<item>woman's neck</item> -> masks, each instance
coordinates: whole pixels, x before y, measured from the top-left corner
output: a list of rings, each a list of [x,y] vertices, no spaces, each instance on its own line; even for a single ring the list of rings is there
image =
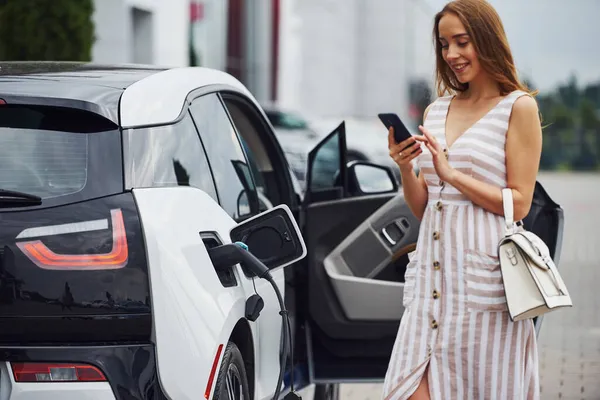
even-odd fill
[[[469,86],[467,90],[461,94],[460,98],[474,103],[483,100],[488,100],[500,96],[500,89],[498,84],[493,80],[486,75],[481,74],[469,83]]]

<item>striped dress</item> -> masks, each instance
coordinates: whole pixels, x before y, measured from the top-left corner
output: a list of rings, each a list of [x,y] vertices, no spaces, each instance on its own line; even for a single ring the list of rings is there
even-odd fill
[[[440,180],[434,169],[431,154],[423,145],[423,152],[416,160],[428,186],[428,201],[422,221],[416,249],[407,265],[403,301],[405,307],[385,379],[383,393],[384,400],[406,400],[414,393],[427,370],[431,400],[471,399],[502,400],[539,399],[538,358],[533,320],[511,322],[507,309],[496,246],[503,233],[503,218],[474,204],[456,189]],[[526,92],[516,91],[504,97],[497,105],[456,140],[448,150],[445,137],[445,121],[452,96],[438,98],[430,108],[424,126],[436,137],[451,165],[456,169],[479,180],[502,188],[506,186],[505,139],[513,103]]]

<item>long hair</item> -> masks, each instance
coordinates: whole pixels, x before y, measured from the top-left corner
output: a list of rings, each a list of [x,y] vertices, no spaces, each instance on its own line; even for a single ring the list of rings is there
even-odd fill
[[[498,83],[501,95],[505,95],[515,90],[522,90],[534,96],[538,91],[533,92],[523,83],[518,78],[512,55],[501,19],[494,8],[485,0],[455,0],[450,2],[435,16],[433,34],[433,38],[436,56],[436,84],[438,96],[442,96],[446,93],[451,94],[468,90],[468,83],[460,83],[449,66],[444,60],[442,53],[442,48],[439,38],[439,22],[443,16],[450,13],[456,15],[465,27],[472,43],[475,48],[478,59],[483,69]]]

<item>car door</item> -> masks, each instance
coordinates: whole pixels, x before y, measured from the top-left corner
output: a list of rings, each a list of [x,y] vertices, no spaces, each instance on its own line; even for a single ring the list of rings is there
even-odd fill
[[[190,112],[205,149],[218,195],[221,207],[238,223],[255,216],[263,209],[273,208],[273,204],[269,200],[261,191],[265,185],[252,171],[255,167],[253,159],[248,157],[248,149],[240,133],[240,128],[231,117],[231,107],[226,107],[220,93],[212,92],[197,97],[191,102]],[[273,377],[278,375],[282,319],[279,313],[278,299],[269,282],[263,279],[254,279],[245,272],[238,277],[248,298],[252,292],[258,293],[264,301],[264,307],[255,324],[254,347],[256,351],[256,357],[257,385],[259,392],[263,390],[271,390]],[[285,297],[284,275],[283,269],[272,271],[272,277]]]
[[[305,217],[304,235],[308,251],[306,263],[307,285],[305,304],[307,308],[307,343],[311,378],[315,383],[380,379],[384,374],[403,310],[402,303],[404,284],[404,273],[410,251],[414,250],[420,224],[403,201],[403,196],[396,186],[385,187],[385,176],[376,174],[382,184],[376,184],[372,170],[370,175],[365,174],[370,163],[358,162],[346,163],[345,126],[343,122],[309,153],[306,190],[303,211]],[[393,173],[389,171],[388,182],[394,182]]]
[[[310,379],[315,383],[378,381],[384,378],[403,309],[404,272],[418,237],[419,221],[413,216],[405,202],[401,190],[358,190],[356,186],[378,186],[371,182],[374,175],[367,176],[356,170],[357,163],[346,163],[345,127],[343,123],[321,141],[309,155],[306,190],[303,211],[305,218],[304,235],[308,250],[306,262],[307,284],[305,300],[307,317],[306,334]],[[538,182],[532,211],[524,222],[526,227],[541,236],[549,246],[555,258],[559,255],[563,226],[562,208],[552,201]]]

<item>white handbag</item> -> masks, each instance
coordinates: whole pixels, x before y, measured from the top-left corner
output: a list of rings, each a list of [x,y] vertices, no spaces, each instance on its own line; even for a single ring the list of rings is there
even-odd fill
[[[514,223],[514,210],[512,190],[507,188],[502,190],[503,204],[505,220],[505,233],[498,245],[498,253],[508,309],[511,319],[515,321],[533,318],[557,309],[572,306],[572,301],[565,285],[551,257],[547,245],[535,234]]]

